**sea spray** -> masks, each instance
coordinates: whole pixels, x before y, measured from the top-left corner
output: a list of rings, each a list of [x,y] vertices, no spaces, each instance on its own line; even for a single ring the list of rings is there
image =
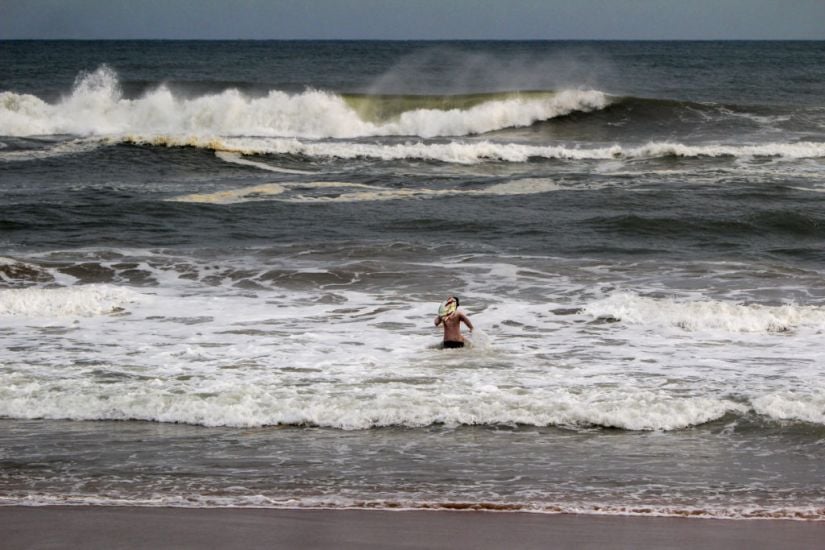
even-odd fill
[[[604,93],[593,90],[563,90],[556,93],[496,96],[464,109],[415,108],[401,112],[390,120],[375,122],[366,121],[337,93],[311,89],[294,94],[273,90],[263,97],[250,97],[236,89],[226,89],[222,93],[191,98],[176,95],[162,84],[136,99],[123,99],[116,74],[104,65],[95,72],[79,76],[72,93],[55,104],[49,104],[33,96],[6,91],[0,95],[0,135],[19,136],[51,134],[92,135],[135,134],[146,136],[164,135],[297,137],[313,139],[405,135],[425,137],[470,135],[505,128],[525,126],[574,112],[603,109],[610,101]]]

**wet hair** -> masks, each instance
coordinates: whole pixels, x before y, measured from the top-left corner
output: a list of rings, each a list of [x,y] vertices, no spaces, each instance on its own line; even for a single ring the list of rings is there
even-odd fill
[[[459,302],[459,298],[456,296],[451,297],[454,298],[456,304],[456,308],[458,308],[460,304]]]

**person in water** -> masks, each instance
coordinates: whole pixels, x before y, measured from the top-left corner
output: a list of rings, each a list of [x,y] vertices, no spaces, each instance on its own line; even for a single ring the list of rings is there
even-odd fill
[[[473,325],[467,316],[463,312],[458,311],[459,301],[457,297],[451,296],[440,309],[439,313],[434,322],[435,326],[443,325],[444,334],[443,347],[445,349],[464,347],[465,341],[460,329],[460,324],[463,322],[472,333]]]

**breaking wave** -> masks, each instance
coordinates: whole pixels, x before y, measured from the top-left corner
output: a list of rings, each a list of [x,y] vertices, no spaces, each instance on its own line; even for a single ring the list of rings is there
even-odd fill
[[[623,291],[601,300],[594,301],[583,308],[583,312],[596,318],[614,320],[632,324],[678,327],[689,331],[706,330],[720,330],[728,332],[785,332],[802,327],[825,328],[825,308],[817,306],[784,305],[780,306],[769,306],[757,304],[745,304],[710,300],[682,301],[671,299],[646,297]]]
[[[752,411],[769,420],[825,424],[822,412],[823,393],[755,395],[748,404],[718,397],[677,397],[661,391],[635,390],[629,388],[569,390],[533,393],[497,391],[455,387],[446,395],[415,389],[400,389],[370,397],[325,390],[322,384],[312,392],[277,384],[243,383],[236,381],[182,380],[148,383],[135,376],[113,369],[108,383],[103,384],[91,379],[65,380],[59,385],[47,384],[20,373],[0,375],[0,417],[24,419],[136,420],[209,426],[256,427],[275,425],[323,427],[346,430],[361,430],[386,427],[467,426],[497,426],[501,425],[550,426],[573,428],[603,427],[634,431],[673,431],[713,422],[730,414],[744,415]]]
[[[67,381],[59,387],[44,385],[39,380],[26,380],[22,374],[0,376],[3,384],[0,394],[0,416],[15,418],[36,418],[90,420],[141,420],[211,426],[251,427],[274,425],[316,426],[352,430],[397,426],[407,427],[477,425],[596,426],[633,430],[675,430],[716,420],[731,412],[746,413],[747,407],[732,401],[709,397],[677,398],[663,393],[628,389],[542,392],[534,395],[488,391],[479,395],[476,388],[455,388],[446,396],[416,389],[397,390],[371,397],[324,391],[321,387],[311,392],[275,385],[212,381],[201,387],[188,387],[187,382],[147,384],[140,381],[100,384],[88,379]]]
[[[430,143],[420,141],[389,144],[342,141],[310,141],[292,138],[201,138],[194,136],[133,136],[118,137],[112,142],[156,146],[205,148],[219,152],[239,153],[245,155],[291,155],[329,159],[347,159],[366,158],[386,161],[416,159],[461,164],[472,164],[489,161],[521,163],[535,159],[562,160],[612,160],[666,158],[730,157],[735,158],[770,157],[784,159],[825,158],[825,143],[810,142],[788,143],[769,143],[758,145],[687,145],[678,143],[654,142],[635,147],[616,145],[592,148],[559,145],[543,146],[514,143],[501,143],[489,140],[475,141],[457,141]]]
[[[32,160],[86,152],[105,144],[127,143],[177,147],[186,146],[246,154],[298,155],[313,158],[367,158],[385,160],[417,159],[466,164],[488,161],[525,162],[531,159],[585,160],[716,157],[801,159],[825,157],[825,143],[814,141],[691,144],[674,141],[652,141],[641,144],[608,144],[588,147],[467,139],[429,142],[424,140],[475,136],[510,128],[524,127],[570,115],[589,113],[596,126],[612,123],[612,111],[638,107],[643,113],[677,117],[676,113],[658,113],[662,109],[696,109],[697,105],[632,98],[617,98],[592,89],[482,93],[455,95],[390,95],[344,94],[310,89],[296,94],[272,89],[264,95],[251,95],[234,88],[192,97],[175,92],[161,84],[137,98],[124,97],[117,74],[105,65],[93,72],[80,75],[70,93],[53,104],[32,95],[6,91],[0,92],[0,135],[19,138],[37,136],[75,136],[70,140],[36,149],[0,151],[0,161]],[[407,142],[378,143],[365,141],[372,137],[409,137]]]
[[[147,136],[162,135],[301,137],[314,139],[404,135],[427,137],[479,134],[505,128],[526,126],[574,112],[598,110],[608,105],[610,100],[604,93],[594,90],[575,90],[498,94],[476,94],[435,98],[431,96],[346,96],[322,90],[310,90],[295,94],[274,90],[261,97],[252,97],[236,89],[227,89],[220,93],[190,98],[178,96],[162,85],[136,99],[124,99],[116,73],[104,65],[92,73],[79,76],[70,95],[52,105],[35,96],[7,91],[0,93],[0,136],[26,136],[66,134],[84,136],[135,134]]]

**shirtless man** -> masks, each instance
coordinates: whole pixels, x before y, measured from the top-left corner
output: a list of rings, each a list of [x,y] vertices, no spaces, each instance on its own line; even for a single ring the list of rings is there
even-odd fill
[[[444,305],[448,308],[449,314],[436,316],[434,323],[437,326],[443,323],[444,331],[443,349],[458,348],[462,348],[465,344],[464,338],[461,333],[460,326],[462,321],[472,333],[473,326],[468,317],[462,312],[458,311],[459,299],[456,297],[450,297]],[[454,308],[450,307],[454,303]]]

